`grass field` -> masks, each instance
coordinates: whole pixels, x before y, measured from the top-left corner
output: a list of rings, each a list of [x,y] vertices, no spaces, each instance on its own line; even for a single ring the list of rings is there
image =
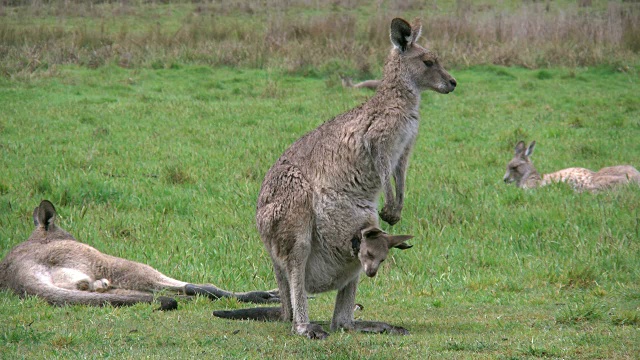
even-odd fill
[[[415,234],[410,251],[394,251],[375,279],[363,278],[358,289],[359,319],[384,321],[410,329],[407,337],[338,332],[319,342],[292,335],[289,323],[230,322],[212,317],[212,310],[250,307],[232,300],[181,300],[178,311],[163,313],[146,304],[127,308],[51,307],[41,300],[0,291],[0,358],[353,358],[524,359],[528,358],[635,359],[640,352],[640,189],[631,186],[596,194],[577,194],[563,184],[524,192],[501,181],[517,140],[538,141],[532,160],[541,173],[576,166],[594,169],[621,163],[640,167],[640,8],[635,2],[579,1],[458,1],[450,3],[408,0],[369,3],[362,0],[246,2],[214,1],[33,1],[24,7],[7,0],[0,7],[0,257],[28,237],[33,228],[31,213],[42,199],[50,199],[57,207],[60,225],[81,240],[106,253],[149,264],[168,275],[190,282],[209,282],[233,291],[276,288],[269,258],[253,224],[257,194],[266,171],[293,141],[332,117],[365,101],[373,92],[342,89],[338,72],[362,78],[379,76],[381,63],[388,49],[388,13],[424,17],[426,42],[439,52],[460,86],[450,95],[423,93],[421,129],[409,166],[405,208],[399,225],[383,228],[394,234]],[[311,320],[327,322],[332,318],[334,291],[310,299]]]
[[[500,181],[517,139],[538,140],[534,161],[541,173],[569,166],[599,167],[626,162],[640,167],[640,113],[638,68],[623,73],[606,68],[534,70],[485,66],[452,71],[460,86],[451,95],[423,94],[421,132],[409,167],[406,205],[401,222],[389,231],[416,235],[411,251],[395,252],[375,279],[362,278],[357,301],[365,306],[358,318],[383,320],[409,328],[413,335],[402,337],[335,333],[327,341],[312,342],[290,334],[290,324],[225,321],[211,317],[211,310],[246,306],[233,301],[183,300],[178,311],[160,314],[147,304],[126,308],[51,307],[39,299],[22,300],[7,291],[0,294],[0,342],[4,358],[66,357],[238,357],[391,358],[401,352],[408,357],[457,358],[634,358],[640,350],[640,190],[632,187],[599,194],[576,194],[562,185],[525,192]],[[253,218],[257,194],[264,173],[290,143],[327,119],[365,100],[372,93],[344,90],[332,79],[302,77],[260,70],[188,66],[162,70],[103,67],[93,70],[71,66],[59,68],[56,73],[27,80],[0,79],[0,174],[0,255],[27,238],[32,229],[31,210],[44,198],[57,204],[61,225],[83,241],[109,254],[145,262],[174,277],[195,282],[207,282],[238,291],[276,287],[269,261],[258,237]],[[320,294],[310,302],[312,320],[330,320],[334,293]]]

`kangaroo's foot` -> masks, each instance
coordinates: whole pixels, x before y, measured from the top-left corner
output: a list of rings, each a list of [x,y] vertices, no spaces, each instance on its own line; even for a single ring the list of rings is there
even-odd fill
[[[384,333],[400,335],[409,335],[409,331],[404,328],[396,326],[391,325],[383,322],[369,321],[354,321],[352,330],[367,333]]]
[[[323,329],[320,325],[316,324],[308,323],[303,324],[294,324],[294,330],[297,334],[305,336],[310,339],[325,339],[329,334],[325,331]]]
[[[237,293],[236,296],[238,300],[242,302],[261,303],[275,303],[280,302],[279,294],[277,289],[267,291],[255,291],[243,293]]]
[[[400,207],[385,205],[382,209],[379,214],[382,220],[386,222],[390,225],[394,225],[400,220],[402,208]]]
[[[268,303],[279,302],[280,300],[277,289],[268,291],[257,291],[242,293],[235,293],[218,288],[212,285],[206,285],[186,284],[184,290],[185,294],[190,296],[195,295],[207,296],[212,300],[216,300],[223,297],[234,297],[243,302],[264,303]]]

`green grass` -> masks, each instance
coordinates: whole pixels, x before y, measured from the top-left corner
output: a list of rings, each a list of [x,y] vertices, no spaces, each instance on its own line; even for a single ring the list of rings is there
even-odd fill
[[[149,304],[125,308],[51,307],[36,298],[23,299],[7,292],[0,293],[0,347],[5,358],[97,357],[128,358],[226,357],[271,358],[392,358],[400,353],[409,358],[633,358],[639,353],[640,283],[640,189],[629,187],[597,194],[577,194],[561,184],[528,192],[501,183],[502,176],[517,140],[537,140],[534,162],[541,173],[575,165],[593,169],[624,162],[640,168],[640,114],[638,68],[621,73],[607,68],[547,69],[543,70],[482,66],[452,72],[460,84],[452,95],[423,94],[421,129],[408,172],[406,203],[401,222],[388,231],[416,235],[412,250],[394,252],[375,279],[362,278],[357,301],[365,306],[357,318],[381,320],[408,328],[413,335],[405,337],[334,333],[325,341],[315,342],[291,335],[289,324],[227,321],[211,317],[212,310],[250,306],[231,301],[181,301],[178,312],[158,313]],[[0,257],[29,236],[32,229],[31,211],[43,198],[53,201],[59,211],[59,223],[76,237],[106,253],[148,263],[168,275],[195,282],[208,282],[237,291],[275,288],[270,262],[254,226],[255,200],[264,174],[287,146],[312,128],[365,100],[372,92],[343,90],[336,79],[308,78],[275,71],[185,66],[155,70],[106,66],[93,70],[82,67],[68,67],[22,79],[0,79]],[[326,293],[309,301],[312,320],[330,321],[335,293]]]

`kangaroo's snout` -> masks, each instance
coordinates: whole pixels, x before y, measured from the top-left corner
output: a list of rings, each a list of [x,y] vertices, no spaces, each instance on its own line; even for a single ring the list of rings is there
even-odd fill
[[[363,269],[367,277],[375,277],[378,271],[379,267],[374,264],[370,263],[366,263],[364,264],[363,265]]]
[[[374,269],[369,268],[365,269],[365,272],[368,277],[375,277],[377,274],[377,269]]]
[[[442,93],[442,94],[446,94],[450,93],[454,91],[457,85],[457,81],[452,77],[449,76],[449,77],[448,81],[446,78],[442,80],[444,80],[436,91]]]

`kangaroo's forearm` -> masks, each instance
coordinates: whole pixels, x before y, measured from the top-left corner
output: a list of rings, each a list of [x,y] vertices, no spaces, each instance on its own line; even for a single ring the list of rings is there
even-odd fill
[[[404,194],[406,175],[409,159],[413,146],[415,142],[415,137],[407,145],[402,154],[397,164],[394,172],[395,188],[395,206],[402,208],[404,201]]]
[[[388,156],[381,151],[375,146],[370,147],[370,153],[373,160],[375,171],[380,180],[381,187],[383,188],[385,199],[385,205],[393,203],[394,201],[393,187],[391,183],[391,171],[390,160]]]

